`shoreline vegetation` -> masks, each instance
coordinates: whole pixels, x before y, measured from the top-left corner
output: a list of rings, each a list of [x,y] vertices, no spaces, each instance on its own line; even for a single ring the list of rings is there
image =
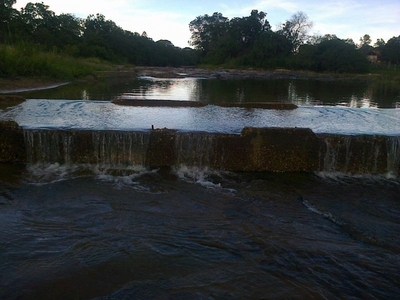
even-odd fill
[[[357,45],[352,39],[342,39],[333,34],[327,34],[323,36],[308,34],[313,23],[304,12],[298,12],[273,30],[267,18],[267,12],[252,10],[249,15],[230,19],[217,12],[209,15],[198,16],[188,24],[191,35],[189,43],[191,47],[179,48],[167,40],[154,41],[145,31],[141,34],[125,30],[101,14],[92,14],[83,19],[69,13],[57,14],[44,3],[29,3],[19,10],[14,8],[15,0],[0,2],[0,93],[42,88],[50,88],[63,83],[81,80],[100,80],[112,76],[141,76],[166,77],[193,76],[223,79],[273,79],[278,78],[332,80],[350,79],[391,82],[400,86],[400,36],[391,38],[386,42],[381,38],[373,45],[369,35],[365,34]],[[191,66],[185,68],[179,66]]]

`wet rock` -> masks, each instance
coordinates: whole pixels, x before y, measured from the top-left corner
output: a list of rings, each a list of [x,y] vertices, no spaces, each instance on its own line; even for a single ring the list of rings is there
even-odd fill
[[[26,163],[26,150],[24,140],[23,131],[16,122],[12,121],[0,121],[0,162],[15,163]]]
[[[220,145],[224,160],[220,163],[224,165],[224,169],[235,171],[272,171],[276,172],[307,171],[315,171],[318,165],[318,154],[320,145],[320,141],[314,133],[310,129],[304,128],[259,128],[245,127],[240,136],[231,136],[221,137]]]
[[[246,103],[227,103],[215,104],[218,106],[225,107],[229,107],[250,108],[256,108],[266,109],[287,110],[292,110],[298,108],[296,104],[290,103],[269,102],[248,102]]]
[[[151,131],[148,145],[146,155],[146,166],[153,167],[168,167],[174,165],[176,157],[175,144],[175,139],[176,135],[174,130],[166,129],[156,129]]]

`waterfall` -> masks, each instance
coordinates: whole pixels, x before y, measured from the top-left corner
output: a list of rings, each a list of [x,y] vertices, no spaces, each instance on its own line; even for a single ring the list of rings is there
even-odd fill
[[[72,137],[67,132],[61,131],[33,130],[28,130],[24,132],[25,145],[27,152],[27,163],[54,163],[69,164],[71,160],[70,154]]]
[[[328,172],[337,172],[349,174],[392,174],[398,176],[400,164],[400,137],[368,135],[348,136],[322,134],[318,136],[323,140],[324,144],[321,151],[320,166],[321,171]]]
[[[350,136],[331,134],[315,134],[311,131],[296,129],[248,129],[243,131],[241,135],[217,134],[198,132],[178,132],[167,129],[157,129],[146,132],[71,130],[22,130],[28,164],[51,164],[78,165],[89,164],[103,168],[123,170],[135,167],[177,167],[184,166],[227,171],[271,171],[276,172],[291,171],[321,171],[329,173],[362,174],[385,174],[396,177],[400,172],[400,137],[371,135]]]
[[[99,166],[113,168],[122,169],[131,166],[139,165],[143,166],[145,164],[146,152],[150,134],[141,132],[105,131],[81,131],[73,130],[69,131],[57,130],[25,130],[24,133],[25,146],[27,151],[27,163],[34,164],[58,163],[67,165],[78,164],[95,164]]]
[[[92,134],[94,149],[93,154],[96,160],[96,164],[110,167],[120,169],[126,168],[128,166],[145,166],[146,154],[150,134],[139,132],[102,131],[94,131]]]

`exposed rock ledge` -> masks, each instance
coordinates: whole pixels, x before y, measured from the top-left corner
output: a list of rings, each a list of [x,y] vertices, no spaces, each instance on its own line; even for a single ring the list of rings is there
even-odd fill
[[[25,101],[26,99],[23,97],[15,95],[0,95],[0,109],[3,109],[8,107],[11,106],[17,105]]]

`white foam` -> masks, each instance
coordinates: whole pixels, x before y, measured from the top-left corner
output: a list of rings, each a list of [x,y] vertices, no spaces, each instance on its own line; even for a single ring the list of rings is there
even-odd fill
[[[208,167],[198,167],[183,165],[182,164],[172,169],[179,179],[184,181],[199,184],[208,189],[212,189],[235,194],[236,190],[231,188],[226,188],[219,182],[214,182],[210,177],[221,178],[221,182],[225,172],[213,170]]]

